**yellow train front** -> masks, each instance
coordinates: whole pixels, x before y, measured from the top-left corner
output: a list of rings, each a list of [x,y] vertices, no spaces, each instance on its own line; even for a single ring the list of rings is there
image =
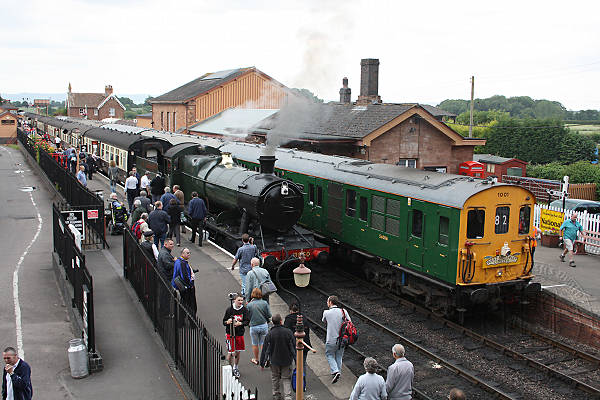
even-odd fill
[[[531,282],[533,265],[530,249],[533,229],[533,215],[535,200],[532,193],[521,187],[509,185],[494,185],[490,182],[490,187],[475,194],[467,199],[460,213],[460,232],[458,242],[458,256],[456,268],[457,302],[458,310],[463,311],[466,305],[483,304],[497,305],[501,302],[516,302],[540,290],[540,285]]]

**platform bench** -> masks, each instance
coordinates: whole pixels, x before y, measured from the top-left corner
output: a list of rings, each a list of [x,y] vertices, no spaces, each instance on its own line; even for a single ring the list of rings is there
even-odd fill
[[[597,250],[592,253],[596,254],[600,254],[600,233],[587,230],[583,230],[581,233],[580,238],[576,240],[574,244],[575,246],[575,254],[587,254],[585,247],[590,246]]]

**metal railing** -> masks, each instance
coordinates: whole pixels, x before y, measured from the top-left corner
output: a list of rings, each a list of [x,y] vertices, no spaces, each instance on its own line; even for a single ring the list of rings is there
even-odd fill
[[[57,190],[67,202],[70,210],[83,210],[86,230],[84,245],[101,245],[104,247],[108,247],[105,236],[104,203],[100,197],[79,183],[75,176],[49,154],[45,151],[37,146],[34,140],[26,135],[22,130],[18,130],[18,139],[31,156],[38,162],[42,170]]]
[[[184,377],[196,397],[200,399],[213,400],[221,399],[221,361],[223,354],[221,345],[208,331],[201,321],[185,307],[172,287],[169,279],[162,275],[158,270],[153,259],[148,257],[130,230],[125,229],[123,235],[123,247],[124,275],[129,281],[157,331],[180,372]]]
[[[76,239],[69,226],[61,214],[56,204],[53,204],[53,247],[64,269],[66,277],[73,289],[73,296],[71,300],[72,307],[77,308],[83,322],[83,330],[82,335],[85,342],[90,353],[95,353],[95,335],[94,312],[93,289],[93,279],[86,266],[85,258],[77,244]]]

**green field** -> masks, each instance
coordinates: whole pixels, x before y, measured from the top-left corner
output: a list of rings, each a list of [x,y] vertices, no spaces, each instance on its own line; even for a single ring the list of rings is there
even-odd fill
[[[600,133],[600,124],[565,124],[565,127],[569,128],[572,131],[576,131],[582,134],[587,134]]]

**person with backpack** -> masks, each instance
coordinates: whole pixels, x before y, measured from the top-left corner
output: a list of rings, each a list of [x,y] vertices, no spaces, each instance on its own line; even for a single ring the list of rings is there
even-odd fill
[[[251,301],[251,296],[253,289],[258,288],[261,290],[262,295],[262,299],[269,303],[269,295],[276,290],[272,282],[268,271],[260,266],[260,261],[257,257],[251,258],[251,270],[247,273],[246,280],[246,293],[245,297],[247,302]]]
[[[148,214],[146,213],[142,213],[137,221],[133,222],[131,229],[135,237],[139,240],[142,238],[143,233],[147,230],[149,230],[147,222]]]
[[[341,332],[343,324],[346,320],[351,322],[350,317],[346,311],[339,307],[339,300],[337,296],[333,295],[327,299],[328,309],[323,311],[322,321],[326,322],[327,330],[325,348],[325,354],[330,367],[332,378],[331,384],[334,384],[338,381],[341,375],[342,362],[345,346],[340,343]]]

